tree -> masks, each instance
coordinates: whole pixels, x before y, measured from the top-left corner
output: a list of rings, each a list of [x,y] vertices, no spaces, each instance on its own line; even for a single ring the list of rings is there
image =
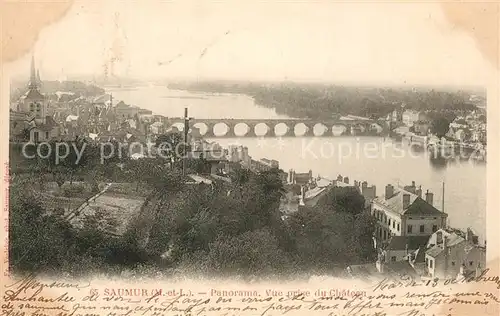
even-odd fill
[[[445,136],[448,132],[451,121],[447,118],[443,117],[439,117],[431,121],[431,133],[435,134],[436,136],[440,138]]]
[[[288,272],[292,264],[290,257],[280,248],[276,238],[272,234],[269,230],[265,229],[247,232],[238,236],[231,237],[227,236],[221,236],[209,244],[209,250],[207,258],[207,265],[211,272],[221,275],[225,275],[234,274],[246,276],[278,276]]]
[[[182,133],[174,132],[171,132],[158,136],[156,140],[156,146],[158,151],[158,155],[162,158],[168,159],[167,161],[171,162],[173,168],[189,151],[189,146],[184,141]]]
[[[360,214],[364,210],[365,200],[363,196],[359,192],[356,188],[352,187],[333,187],[326,195],[322,197],[318,203],[318,207],[322,207],[334,212],[345,212],[354,215]]]
[[[136,182],[136,192],[138,192],[140,184],[152,179],[152,175],[155,173],[154,169],[156,167],[151,160],[142,158],[144,159],[129,160],[126,165],[126,173],[130,182]]]
[[[297,212],[292,214],[289,219],[290,231],[296,247],[296,252],[300,259],[300,263],[304,265],[308,268],[323,270],[330,270],[334,268],[336,264],[350,262],[354,259],[349,246],[353,234],[354,216],[347,213],[337,212],[333,212],[324,208],[304,208]]]

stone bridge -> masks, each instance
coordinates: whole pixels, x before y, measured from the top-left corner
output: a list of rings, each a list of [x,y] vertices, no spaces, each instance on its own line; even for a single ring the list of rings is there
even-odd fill
[[[297,137],[307,136],[328,137],[341,134],[351,134],[354,130],[365,132],[370,130],[375,121],[367,119],[342,119],[320,120],[294,119],[210,119],[191,118],[189,122],[191,130],[194,127],[200,130],[201,135],[207,137]],[[166,127],[175,126],[182,130],[184,125],[184,118],[180,117],[178,118],[164,118],[163,122],[165,123]],[[216,133],[216,130],[222,130],[222,132]],[[334,129],[337,131],[335,134]]]

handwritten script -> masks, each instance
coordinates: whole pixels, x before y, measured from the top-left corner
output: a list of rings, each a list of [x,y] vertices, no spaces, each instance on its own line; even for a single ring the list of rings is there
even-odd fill
[[[396,280],[383,279],[372,285],[347,289],[347,285],[352,285],[353,281],[323,282],[316,284],[306,284],[301,288],[274,285],[266,287],[265,284],[252,285],[242,288],[241,284],[232,286],[228,285],[213,287],[197,284],[186,285],[177,283],[165,287],[164,282],[152,282],[148,284],[123,284],[111,282],[105,284],[73,283],[43,281],[32,275],[12,282],[2,287],[2,300],[1,311],[3,316],[44,316],[53,315],[60,316],[97,315],[118,316],[207,315],[259,315],[263,316],[278,315],[350,315],[354,316],[369,315],[377,316],[389,315],[412,316],[443,315],[497,315],[499,302],[498,277],[489,276],[487,271],[480,276],[462,280],[430,280],[417,282],[406,276]]]

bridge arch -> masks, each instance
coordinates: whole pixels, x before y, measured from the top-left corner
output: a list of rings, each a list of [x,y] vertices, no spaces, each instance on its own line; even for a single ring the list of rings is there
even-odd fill
[[[313,132],[314,136],[322,136],[327,132],[329,128],[323,124],[321,123],[316,123],[313,128]]]
[[[194,127],[198,129],[199,129],[200,135],[203,136],[207,134],[208,130],[208,125],[202,122],[198,122],[198,123],[193,124],[193,128]]]
[[[270,127],[265,123],[257,123],[254,128],[254,132],[256,136],[260,137],[262,136],[266,136],[268,133],[270,129]]]
[[[342,124],[336,124],[331,127],[332,134],[335,136],[340,136],[346,133],[348,130],[347,126],[346,126]]]
[[[213,129],[213,134],[218,137],[221,137],[227,135],[230,130],[229,126],[225,123],[223,122],[218,123],[214,124]]]
[[[250,131],[251,127],[247,124],[242,122],[243,123],[238,123],[234,126],[234,130],[233,131],[235,135],[236,136],[241,137],[247,135]]]
[[[279,136],[278,137],[286,135],[290,129],[290,127],[286,124],[282,122],[277,124],[274,127],[274,132],[275,136]]]
[[[294,126],[294,132],[295,136],[304,136],[306,135],[308,131],[308,127],[303,123],[299,123]]]

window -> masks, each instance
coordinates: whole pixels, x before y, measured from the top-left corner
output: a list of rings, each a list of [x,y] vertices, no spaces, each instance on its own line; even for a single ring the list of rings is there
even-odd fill
[[[472,266],[473,265],[473,261],[469,261],[469,265]]]
[[[39,132],[34,131],[36,132],[33,133],[34,142],[38,142],[39,140]]]
[[[385,229],[383,232],[383,239],[385,240],[387,236]]]
[[[424,233],[425,229],[424,225],[420,225],[420,233]]]
[[[395,227],[395,222],[393,221],[392,226],[393,230]]]
[[[408,233],[412,233],[412,225],[408,225],[407,227],[407,231]]]
[[[398,222],[397,227],[397,231],[400,231],[400,225]]]
[[[429,261],[429,267],[432,268],[433,268],[433,261],[431,258]]]
[[[388,219],[388,224],[390,227],[391,223],[391,219]]]
[[[433,225],[432,227],[432,231],[433,233],[437,231],[437,225]]]
[[[391,259],[392,262],[395,262],[396,260],[396,256],[392,256]]]
[[[455,262],[453,260],[451,263],[452,266],[455,266]]]
[[[45,138],[48,139],[49,137],[49,132],[45,132]]]

